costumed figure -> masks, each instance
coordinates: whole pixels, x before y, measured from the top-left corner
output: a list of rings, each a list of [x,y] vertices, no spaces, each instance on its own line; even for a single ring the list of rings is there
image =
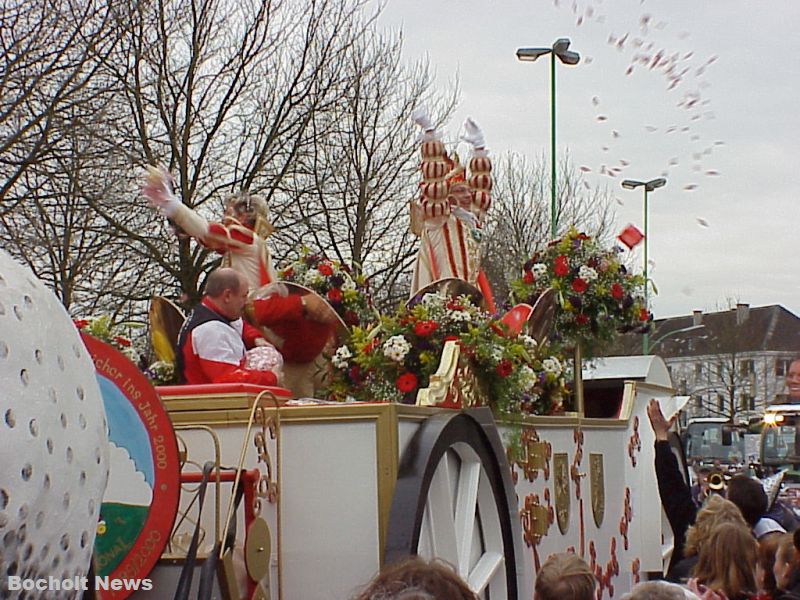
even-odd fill
[[[172,177],[166,170],[148,166],[148,174],[141,191],[149,202],[186,233],[205,246],[222,254],[224,265],[232,268],[243,276],[256,297],[247,307],[247,315],[252,324],[260,328],[268,340],[278,348],[284,359],[284,384],[297,396],[312,396],[315,388],[314,378],[325,368],[320,364],[322,351],[334,333],[335,311],[321,298],[313,294],[288,293],[285,284],[276,285],[278,278],[273,267],[266,241],[273,229],[269,222],[266,202],[259,196],[243,192],[231,196],[226,200],[224,217],[221,222],[211,222],[181,202],[172,191]]]
[[[208,277],[205,296],[186,321],[180,331],[178,343],[178,370],[183,383],[191,384],[214,383],[250,383],[274,387],[279,380],[274,370],[279,370],[281,361],[276,350],[265,341],[260,331],[243,321],[241,317],[247,299],[248,287],[242,276],[232,268],[221,268],[212,272]],[[262,370],[248,368],[248,348],[253,352],[258,352],[258,356],[250,357],[251,366],[258,364]]]
[[[475,122],[468,118],[465,123],[466,134],[462,138],[473,146],[468,175],[456,155],[449,157],[440,138],[427,114],[418,108],[411,117],[423,130],[420,140],[422,157],[421,170],[423,180],[420,184],[420,195],[412,204],[412,231],[421,238],[413,275],[411,297],[429,284],[442,279],[457,278],[479,287],[491,306],[491,294],[485,277],[480,270],[480,227],[491,204],[491,163],[486,150],[483,134]]]

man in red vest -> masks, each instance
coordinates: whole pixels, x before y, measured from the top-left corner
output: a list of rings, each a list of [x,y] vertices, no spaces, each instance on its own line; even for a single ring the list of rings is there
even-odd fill
[[[220,268],[210,273],[206,282],[205,294],[201,302],[194,310],[182,327],[178,342],[178,367],[182,382],[189,384],[214,383],[249,383],[270,386],[276,385],[277,381],[275,374],[269,371],[258,371],[245,368],[245,353],[247,349],[266,343],[260,331],[243,321],[242,314],[248,295],[248,286],[241,275],[233,268]]]

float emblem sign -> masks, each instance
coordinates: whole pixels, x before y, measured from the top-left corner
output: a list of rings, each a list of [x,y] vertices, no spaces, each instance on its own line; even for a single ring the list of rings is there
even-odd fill
[[[155,390],[143,374],[118,350],[82,332],[81,337],[93,360],[106,414],[110,452],[108,485],[101,506],[94,555],[95,576],[113,579],[145,579],[156,563],[169,539],[177,511],[180,490],[179,479],[180,467],[176,440],[171,422]],[[132,592],[102,590],[97,592],[103,600],[123,598]]]

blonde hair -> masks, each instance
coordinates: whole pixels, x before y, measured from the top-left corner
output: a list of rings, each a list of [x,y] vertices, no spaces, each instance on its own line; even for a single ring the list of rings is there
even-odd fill
[[[713,527],[700,549],[697,562],[693,570],[693,576],[698,578],[699,582],[714,590],[723,592],[730,598],[757,591],[754,572],[757,553],[757,543],[747,526],[733,522],[722,522]]]
[[[684,556],[691,556],[699,554],[702,546],[712,530],[718,523],[731,522],[749,529],[739,508],[733,503],[714,493],[698,512],[696,516],[695,524],[688,528],[684,548]]]
[[[534,599],[539,600],[593,600],[595,596],[596,580],[594,575],[584,560],[571,553],[552,554],[542,566],[536,577]]]
[[[242,224],[253,229],[259,235],[264,238],[268,237],[272,233],[273,228],[269,220],[269,212],[267,202],[261,195],[251,194],[245,190],[231,195],[226,198],[224,203],[226,207],[230,207],[239,215],[245,219]]]

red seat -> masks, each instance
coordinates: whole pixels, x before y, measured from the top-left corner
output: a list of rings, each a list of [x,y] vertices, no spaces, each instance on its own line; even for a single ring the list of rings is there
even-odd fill
[[[246,383],[212,383],[208,384],[175,385],[167,386],[159,386],[155,388],[158,394],[165,397],[178,396],[219,394],[257,394],[265,390],[272,392],[275,396],[286,398],[292,398],[292,393],[288,389],[270,386],[263,386]]]

